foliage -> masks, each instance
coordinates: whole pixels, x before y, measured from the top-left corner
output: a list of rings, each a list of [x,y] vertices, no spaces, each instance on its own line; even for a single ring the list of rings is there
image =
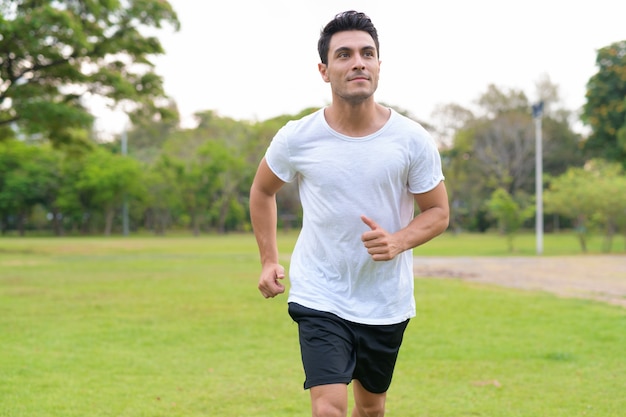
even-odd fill
[[[129,156],[142,162],[149,165],[154,164],[162,153],[164,144],[171,138],[179,134],[180,130],[178,127],[180,120],[176,104],[173,101],[167,106],[172,117],[157,122],[151,117],[137,117],[133,120],[132,129],[127,129],[125,133],[127,137],[127,152]],[[117,141],[113,141],[108,144],[114,152],[121,153],[121,148],[122,144],[121,139]]]
[[[585,144],[585,148],[591,155],[622,163],[626,168],[626,39],[612,44],[598,50],[596,61],[598,72],[590,78],[587,85],[586,102],[583,113],[583,119],[593,130]]]
[[[179,129],[177,104],[165,96],[162,80],[154,71],[152,58],[164,52],[155,34],[165,27],[180,28],[176,13],[166,0],[94,0],[7,0],[0,3],[0,232],[16,230],[21,234],[43,226],[57,233],[113,233],[120,218],[120,205],[129,200],[131,227],[161,233],[178,228],[188,228],[195,234],[212,231],[248,230],[248,192],[258,163],[275,133],[288,121],[313,113],[316,107],[254,123],[223,117],[211,110],[197,112],[195,129]],[[622,201],[623,174],[598,168],[600,160],[587,165],[586,175],[581,168],[590,155],[626,164],[626,40],[599,49],[597,58],[598,72],[589,80],[583,118],[593,131],[585,141],[571,126],[573,112],[561,107],[558,87],[546,75],[537,82],[537,98],[543,101],[543,172],[554,182],[547,199],[554,213],[564,216],[563,223],[576,222],[581,246],[586,250],[587,230],[601,226],[606,236],[605,250],[611,250],[613,234],[626,230]],[[534,132],[529,98],[520,90],[488,85],[471,110],[453,103],[438,108],[439,125],[421,121],[440,144],[452,211],[451,226],[454,230],[487,231],[499,216],[490,217],[486,201],[491,201],[492,213],[499,212],[501,226],[508,231],[511,219],[502,221],[509,203],[528,206],[534,191]],[[93,119],[89,106],[94,100],[129,113],[133,126],[127,133],[129,147],[128,158],[122,159],[120,138],[94,146],[91,131]],[[278,195],[279,223],[286,228],[299,225],[302,215],[296,184],[287,184]],[[585,179],[594,170],[603,174]],[[506,201],[503,191],[517,200]],[[569,197],[558,190],[571,189]],[[395,110],[411,117],[403,108]]]
[[[25,141],[5,140],[0,150],[0,173],[8,173],[0,179],[0,227],[4,233],[10,230],[28,231],[38,227],[52,229],[57,234],[93,233],[100,230],[109,235],[119,229],[122,202],[129,201],[131,231],[149,230],[161,234],[181,228],[189,229],[193,234],[249,230],[248,193],[257,165],[274,135],[288,121],[309,114],[317,109],[311,108],[294,115],[285,115],[259,122],[240,121],[220,116],[212,110],[196,113],[197,128],[179,129],[173,120],[153,120],[142,115],[128,132],[128,155],[125,160],[121,154],[121,139],[97,145],[87,153],[61,153],[36,141],[29,141],[40,156],[29,156],[25,151],[14,155],[9,150],[26,146]],[[443,108],[440,116],[449,120],[460,116],[445,134],[453,134],[453,142],[441,151],[452,210],[452,228],[456,231],[487,231],[497,220],[497,216],[490,216],[486,203],[500,187],[513,196],[521,207],[529,206],[534,189],[534,131],[525,96],[517,90],[501,90],[491,85],[480,101],[484,107],[475,113],[454,104]],[[556,177],[571,167],[583,166],[579,136],[568,125],[567,112],[547,103],[543,120],[544,170],[548,177]],[[278,195],[279,225],[284,228],[297,227],[302,220],[297,184],[287,184]],[[19,186],[17,165],[36,159],[46,174],[29,173],[30,186]],[[544,80],[542,98],[555,100],[556,88]],[[613,230],[623,229],[620,216],[613,216]],[[37,189],[48,190],[37,198],[27,195]],[[564,224],[575,218],[563,212]],[[177,112],[175,103],[167,104],[172,114]],[[17,196],[17,190],[23,190],[25,194]],[[592,220],[601,221],[597,213]],[[47,227],[45,218],[51,219]]]
[[[508,89],[508,91],[498,87],[494,84],[490,84],[485,92],[478,98],[477,102],[488,118],[495,118],[497,115],[515,112],[527,113],[527,109],[529,108],[529,102],[524,92],[516,89]]]
[[[558,115],[555,117],[542,117],[543,161],[543,172],[554,176],[562,174],[570,167],[583,167],[585,160],[583,153],[581,136],[572,130],[566,120],[560,119]],[[526,191],[531,193],[531,189],[527,187]]]
[[[107,235],[111,232],[113,216],[126,195],[132,198],[140,198],[144,191],[141,181],[141,171],[137,161],[110,153],[104,149],[96,148],[91,152],[82,156],[70,156],[55,150],[48,146],[33,145],[13,140],[0,142],[0,224],[4,224],[3,233],[11,223],[23,234],[31,212],[37,207],[43,207],[52,222],[55,232],[60,235],[66,226],[70,228],[88,226],[85,221],[100,211],[106,222],[104,229]]]
[[[146,207],[145,218],[146,227],[157,234],[161,235],[165,234],[167,229],[178,219],[182,226],[188,226],[189,222],[183,214],[184,210],[183,198],[181,188],[181,180],[184,168],[177,160],[166,155],[161,155],[159,159],[155,162],[145,174],[144,179],[147,191],[146,198],[143,202],[143,206]]]
[[[544,203],[547,211],[561,214],[576,219],[576,226],[582,251],[586,251],[586,238],[588,230],[596,225],[603,229],[606,236],[604,250],[608,253],[612,247],[612,239],[618,228],[626,226],[626,193],[619,190],[626,190],[626,176],[618,163],[608,163],[602,160],[592,160],[583,168],[571,168],[561,176],[551,179],[549,187],[544,196]]]
[[[164,53],[157,37],[143,35],[142,30],[160,28],[166,23],[178,30],[179,24],[176,14],[167,1],[156,0],[100,1],[69,0],[61,2],[53,0],[5,0],[0,7],[0,126],[0,140],[21,135],[43,137],[58,145],[82,143],[86,146],[93,118],[89,110],[89,101],[99,99],[111,106],[122,106],[133,118],[151,115],[166,119],[170,114],[168,107],[161,104],[160,100],[166,101],[161,77],[153,72],[152,56]]]
[[[141,167],[137,161],[120,155],[115,155],[103,149],[97,149],[87,155],[75,186],[77,194],[86,196],[86,207],[95,210],[100,209],[104,216],[105,222],[104,231],[105,235],[110,235],[112,230],[114,216],[116,212],[122,205],[125,199],[140,199],[146,192],[141,176]]]
[[[512,112],[498,115],[493,119],[478,122],[474,129],[474,139],[473,156],[477,162],[477,167],[487,181],[488,186],[495,188],[503,188],[513,194],[529,187],[528,181],[533,179],[535,150],[534,145],[534,132],[532,120],[527,113]]]
[[[490,213],[498,222],[499,231],[507,237],[508,247],[510,252],[514,252],[514,239],[515,235],[520,229],[523,224],[527,219],[531,218],[534,213],[534,207],[530,205],[522,208],[504,188],[498,188],[493,192],[489,201],[487,201],[487,206]]]
[[[458,231],[463,228],[475,231],[485,231],[491,224],[486,215],[484,203],[496,189],[502,188],[512,195],[533,195],[535,183],[535,131],[528,100],[522,92],[515,90],[505,90],[491,85],[477,101],[479,108],[475,113],[452,104],[439,109],[438,118],[447,120],[450,127],[448,135],[454,132],[451,146],[442,150],[444,170],[452,208],[451,226]],[[545,111],[542,124],[544,172],[550,175],[559,175],[572,166],[581,166],[584,162],[579,144],[580,138],[568,124],[568,112],[558,108],[558,89],[547,79],[542,79],[539,87],[542,98],[546,100]]]
[[[451,219],[450,224],[452,229],[459,232],[464,228],[473,231],[485,231],[489,225],[481,221],[484,206],[483,202],[488,198],[488,191],[483,177],[476,160],[472,157],[473,149],[473,130],[471,126],[457,132],[454,138],[454,147],[442,150],[442,161],[451,208]]]
[[[58,211],[56,204],[56,196],[60,187],[61,179],[59,170],[60,166],[60,155],[49,148],[31,145],[15,141],[0,142],[0,230],[4,230],[3,224],[13,221],[22,236],[24,232],[24,226],[27,219],[37,205],[44,205],[49,207],[54,219]]]

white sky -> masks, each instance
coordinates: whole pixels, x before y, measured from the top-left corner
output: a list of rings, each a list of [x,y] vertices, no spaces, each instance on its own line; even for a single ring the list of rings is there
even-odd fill
[[[317,0],[313,1],[275,0],[168,0],[180,17],[181,31],[175,32],[167,26],[158,35],[167,53],[157,59],[156,71],[164,77],[166,93],[176,100],[185,126],[190,126],[193,113],[206,110],[237,119],[262,120],[287,113],[294,114],[307,107],[322,106],[330,102],[330,87],[319,77],[317,47],[320,29],[338,12],[353,9],[367,13],[378,30],[380,43],[381,79],[375,99],[410,111],[416,117],[427,122],[436,106],[453,102],[469,107],[492,83],[500,87],[522,89],[531,101],[536,99],[534,83],[545,73],[560,89],[560,94],[567,108],[576,110],[583,106],[586,83],[595,72],[596,49],[626,39],[626,0],[567,1],[555,0],[500,1],[494,0],[438,0],[422,1],[400,0]],[[99,122],[100,129],[120,131],[124,118]]]

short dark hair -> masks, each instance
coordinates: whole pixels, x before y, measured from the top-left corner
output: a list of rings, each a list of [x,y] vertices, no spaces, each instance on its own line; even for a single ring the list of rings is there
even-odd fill
[[[379,43],[377,31],[369,17],[363,13],[351,10],[337,14],[321,31],[318,43],[318,50],[321,61],[324,65],[328,63],[328,55],[331,36],[339,32],[352,30],[365,31],[373,38],[376,48],[379,57]]]

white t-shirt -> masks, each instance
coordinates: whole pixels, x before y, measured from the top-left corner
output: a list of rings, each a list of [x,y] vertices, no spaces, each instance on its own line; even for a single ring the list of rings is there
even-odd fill
[[[299,120],[288,122],[274,137],[266,153],[266,160],[270,168],[283,182],[297,181],[303,210],[303,225],[292,255],[289,274],[290,284],[288,302],[295,302],[309,308],[333,313],[347,320],[359,323],[377,325],[398,323],[415,315],[413,264],[412,250],[406,251],[390,261],[373,261],[361,241],[361,234],[370,229],[359,217],[364,214],[389,232],[394,232],[406,226],[414,217],[414,194],[430,191],[443,180],[440,155],[432,138],[422,126],[392,110],[390,118],[379,131],[364,137],[354,138],[336,132],[327,124],[322,109]]]

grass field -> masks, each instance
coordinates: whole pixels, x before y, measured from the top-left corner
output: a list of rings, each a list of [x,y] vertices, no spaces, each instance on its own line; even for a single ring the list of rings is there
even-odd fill
[[[296,328],[286,314],[286,297],[265,301],[255,288],[259,267],[254,238],[250,235],[233,235],[221,237],[14,238],[0,239],[0,417],[49,417],[96,416],[153,417],[165,416],[286,417],[310,415],[308,393],[303,390]],[[418,315],[409,325],[388,399],[388,416],[447,417],[478,416],[570,417],[574,416],[623,417],[626,409],[626,309],[588,301],[556,298],[542,293],[524,292],[451,280],[416,280]],[[442,236],[418,251],[425,255],[508,255],[505,242],[499,236]],[[575,237],[563,235],[545,236],[545,256],[579,253]],[[517,238],[518,254],[534,254],[534,238],[530,235]],[[283,254],[289,253],[296,235],[279,235]],[[592,248],[599,251],[599,238]]]

